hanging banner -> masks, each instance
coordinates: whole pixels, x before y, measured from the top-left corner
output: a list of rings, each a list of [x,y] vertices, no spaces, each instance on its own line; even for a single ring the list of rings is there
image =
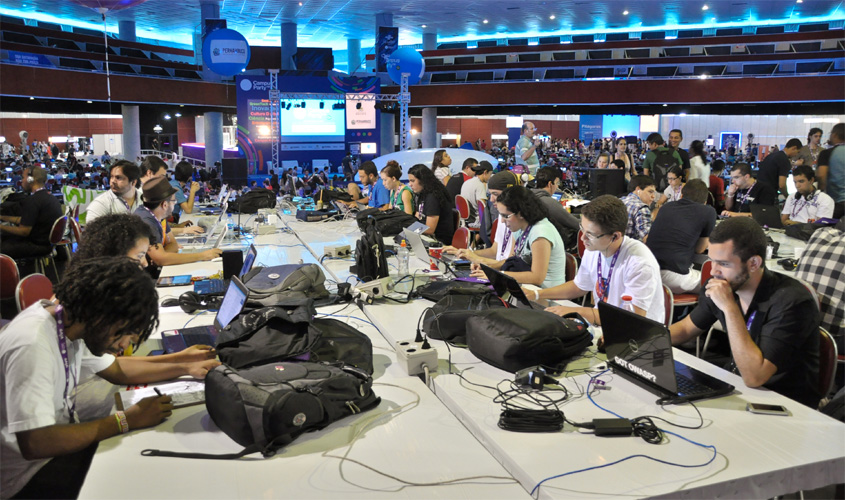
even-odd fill
[[[387,72],[389,56],[398,48],[398,27],[390,27],[380,26],[378,29],[378,36],[376,42],[377,72],[382,73]]]

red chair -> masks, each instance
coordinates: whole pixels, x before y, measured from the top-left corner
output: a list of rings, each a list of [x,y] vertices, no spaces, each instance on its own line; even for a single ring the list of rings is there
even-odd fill
[[[487,227],[487,221],[486,219],[488,216],[486,212],[486,207],[483,201],[480,200],[477,202],[477,206],[479,218],[479,235],[481,239],[484,244],[488,248],[492,246],[492,241],[489,236],[484,229]]]
[[[579,228],[579,231],[577,237],[577,245],[578,257],[582,259],[585,251],[585,247],[584,243],[582,239],[582,232]]]
[[[14,259],[4,254],[0,254],[0,275],[3,279],[0,279],[0,300],[12,299],[15,295],[15,290],[20,280],[20,275],[18,267]]]
[[[819,377],[819,384],[818,389],[822,398],[828,397],[833,388],[837,364],[838,354],[836,343],[832,335],[823,328],[820,328]]]
[[[72,246],[74,253],[81,241],[81,234],[82,230],[80,225],[76,219],[70,217],[69,221],[71,232],[71,240],[73,244]]]
[[[458,249],[467,249],[469,245],[470,235],[469,230],[465,227],[458,227],[453,236],[452,242],[452,246]]]
[[[496,219],[492,221],[492,223],[490,237],[491,242],[495,243],[499,220],[497,217]]]
[[[466,225],[466,221],[470,216],[470,211],[468,202],[465,198],[460,195],[456,195],[455,200],[456,210],[458,211],[459,215],[462,225]]]
[[[566,252],[565,281],[570,281],[574,279],[577,273],[578,269],[578,261],[575,255]]]
[[[664,296],[664,302],[665,316],[664,323],[667,328],[672,324],[673,316],[674,299],[673,294],[670,289],[666,285],[662,285]]]
[[[50,242],[51,246],[49,251],[46,255],[35,256],[35,271],[46,275],[46,270],[47,262],[52,263],[56,280],[59,281],[60,279],[55,261],[55,249],[56,245],[67,243],[64,237],[67,228],[68,220],[68,216],[62,216],[55,221],[50,232]]]
[[[674,296],[674,306],[690,306],[698,304],[699,295],[692,293],[684,293],[682,294],[678,294]],[[712,266],[712,262],[708,260],[703,265],[701,271],[701,278],[700,283],[703,289],[704,285],[711,276]]]
[[[52,283],[46,275],[36,273],[27,276],[18,283],[15,292],[15,296],[18,312],[22,311],[40,300],[49,300],[53,294],[53,287]]]

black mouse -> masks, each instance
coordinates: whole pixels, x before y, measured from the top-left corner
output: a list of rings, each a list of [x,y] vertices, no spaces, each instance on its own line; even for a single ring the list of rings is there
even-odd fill
[[[161,307],[171,307],[178,306],[179,302],[177,298],[166,298],[168,299],[164,299],[161,303]]]

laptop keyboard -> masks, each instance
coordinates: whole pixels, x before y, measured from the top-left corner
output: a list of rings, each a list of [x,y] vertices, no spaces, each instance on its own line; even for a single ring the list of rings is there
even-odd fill
[[[696,382],[682,374],[676,373],[676,377],[678,389],[678,394],[686,396],[707,393],[712,391],[711,388]]]
[[[214,339],[215,331],[213,326],[209,326],[205,327],[196,327],[196,330],[191,329],[190,333],[184,333],[184,331],[180,332],[188,347],[189,346],[200,344],[208,344],[210,339]]]

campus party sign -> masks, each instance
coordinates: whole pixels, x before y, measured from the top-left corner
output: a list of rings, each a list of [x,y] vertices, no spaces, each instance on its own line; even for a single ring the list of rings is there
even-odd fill
[[[230,29],[218,29],[208,34],[203,43],[203,60],[210,70],[222,76],[232,76],[240,73],[247,66],[250,59],[250,48],[245,37],[238,32]]]

